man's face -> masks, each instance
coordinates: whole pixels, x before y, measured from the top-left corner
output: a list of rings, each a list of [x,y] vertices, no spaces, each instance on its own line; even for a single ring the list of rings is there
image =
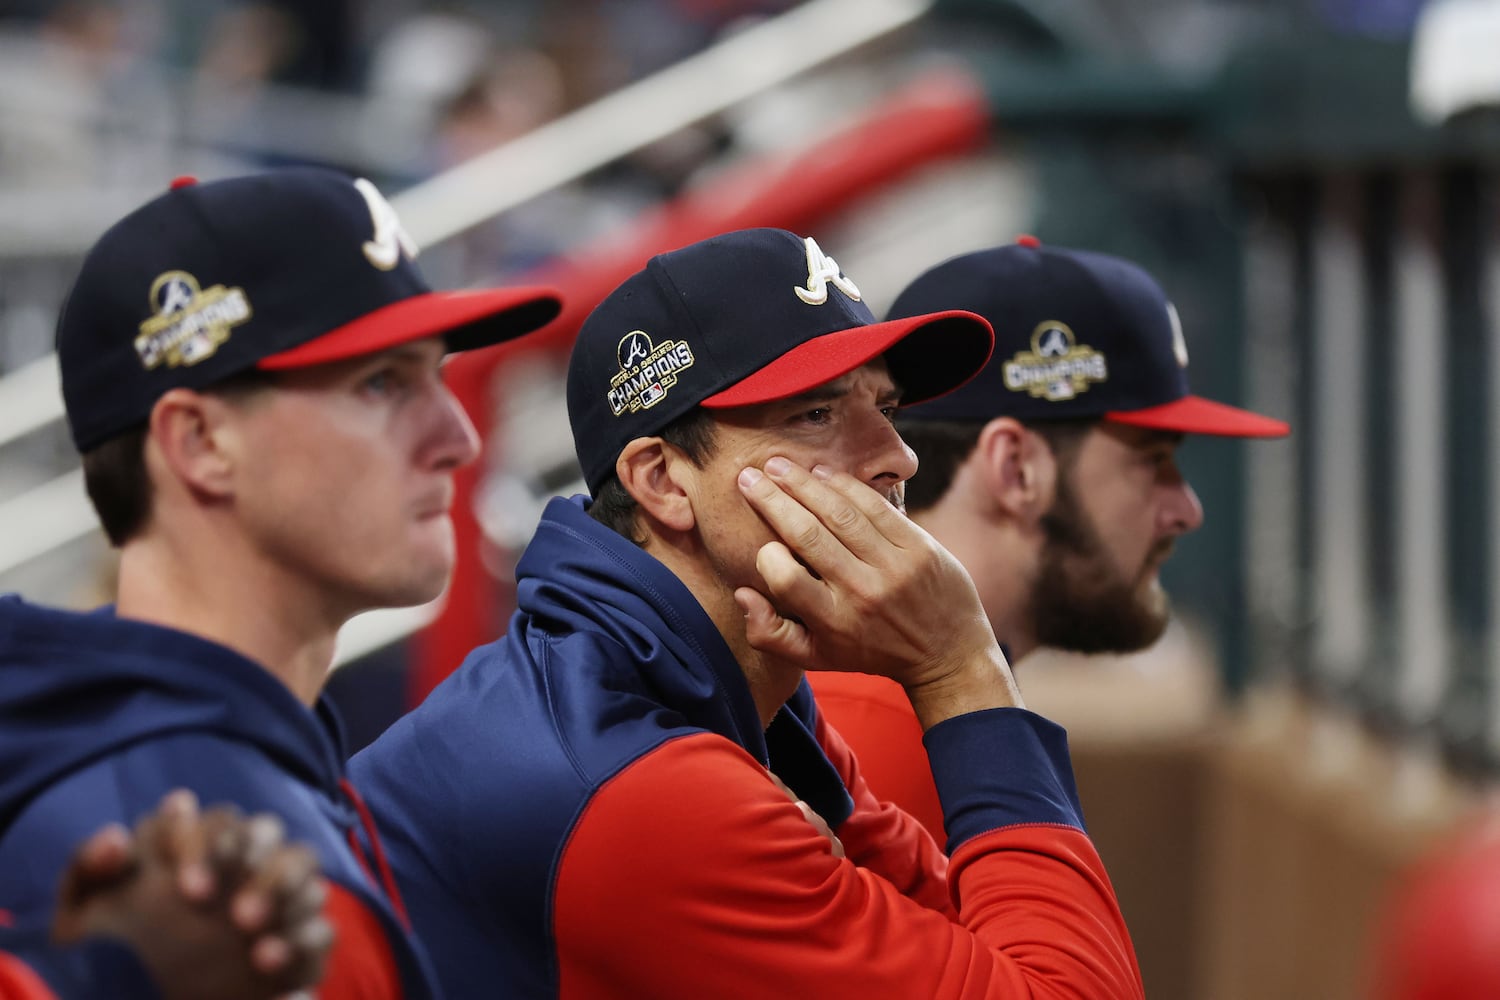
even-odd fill
[[[1084,653],[1131,652],[1147,647],[1159,638],[1168,623],[1170,604],[1157,576],[1177,537],[1202,525],[1203,513],[1197,497],[1176,466],[1175,453],[1182,436],[1103,422],[1088,431],[1072,456],[1061,458],[1055,502],[1041,521],[1045,539],[1030,599],[1038,643]]]
[[[897,434],[892,421],[901,394],[879,359],[814,390],[786,400],[714,412],[715,434],[713,449],[703,468],[694,474],[694,508],[704,551],[716,574],[732,589],[744,585],[765,591],[754,565],[758,549],[776,537],[745,500],[736,483],[739,472],[747,466],[761,467],[772,456],[782,456],[809,469],[818,464],[855,476],[886,496],[898,509],[904,507],[904,482],[916,471],[916,457]]]
[[[286,584],[299,589],[329,614],[346,616],[362,609],[418,604],[436,597],[447,583],[456,555],[450,508],[454,493],[453,472],[478,454],[475,430],[440,377],[442,346],[436,338],[414,342],[360,358],[281,373],[272,388],[255,394],[238,407],[235,429],[238,437],[235,511],[251,543]]]

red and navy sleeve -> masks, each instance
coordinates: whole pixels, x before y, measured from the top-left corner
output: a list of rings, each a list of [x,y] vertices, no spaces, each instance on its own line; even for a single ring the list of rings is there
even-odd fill
[[[30,966],[15,955],[0,951],[0,1000],[59,1000],[56,996]]]
[[[51,945],[41,933],[5,935],[0,960],[0,1000],[91,1000],[98,997],[109,997],[121,1000],[158,1000],[160,994],[144,966],[134,952],[121,942],[102,937],[91,938],[63,947]]]
[[[325,1000],[414,1000],[404,992],[397,962],[382,922],[351,892],[336,883],[330,883],[324,914],[334,929],[335,941],[324,978],[316,994]]]
[[[836,830],[850,861],[883,877],[907,897],[956,919],[957,915],[948,892],[948,860],[936,842],[918,820],[893,803],[878,799],[865,781],[857,758],[838,732],[819,714],[813,732],[820,746],[842,778],[853,800],[853,812]]]
[[[879,799],[895,804],[919,821],[942,847],[946,842],[942,809],[923,744],[923,732],[902,686],[888,678],[854,672],[811,672],[806,676],[816,698],[818,711],[840,735],[859,760],[861,773]]]
[[[89,939],[61,949],[41,941],[27,942],[22,935],[7,935],[3,943],[7,950],[0,953],[0,1000],[91,1000],[105,996],[122,1000],[157,1000],[159,992],[135,953],[122,943],[103,938]],[[351,892],[331,882],[324,914],[335,930],[335,944],[317,995],[326,1000],[411,1000],[403,990],[399,969],[380,920]]]
[[[1062,731],[1026,711],[1007,709],[951,719],[928,733],[928,748],[944,799],[955,848],[947,885],[958,920],[913,898],[868,867],[834,856],[829,841],[809,825],[751,756],[727,740],[704,733],[676,739],[642,757],[599,789],[583,811],[565,848],[553,895],[560,996],[572,1000],[641,994],[659,998],[817,996],[826,1000],[1012,997],[1137,1000],[1143,995],[1130,941],[1102,863],[1082,828]]]

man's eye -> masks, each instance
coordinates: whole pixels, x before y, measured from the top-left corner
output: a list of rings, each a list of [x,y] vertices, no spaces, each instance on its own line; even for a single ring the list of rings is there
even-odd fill
[[[1159,472],[1170,471],[1175,465],[1175,455],[1169,451],[1151,453],[1146,456],[1146,464]]]
[[[831,410],[828,408],[817,408],[804,412],[803,419],[811,423],[819,424],[826,423],[831,419]]]
[[[398,387],[398,381],[394,372],[389,369],[382,369],[367,376],[361,383],[361,390],[368,394],[382,396],[392,394]]]

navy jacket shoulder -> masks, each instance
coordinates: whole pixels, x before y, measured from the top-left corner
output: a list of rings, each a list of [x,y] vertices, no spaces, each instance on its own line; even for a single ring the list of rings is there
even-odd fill
[[[597,788],[668,739],[708,732],[730,740],[781,776],[836,826],[853,807],[841,780],[811,735],[814,708],[805,687],[767,731],[763,729],[741,669],[710,618],[676,576],[635,545],[587,516],[581,498],[552,501],[517,569],[517,610],[504,637],[479,649],[420,706],[354,759],[351,770],[377,818],[414,923],[451,995],[482,995],[484,983],[509,982],[521,996],[555,995],[554,945],[548,920],[551,895],[568,835]]]
[[[422,959],[407,947],[405,933],[384,897],[370,886],[350,843],[351,832],[359,839],[359,816],[344,789],[344,751],[336,718],[326,702],[309,711],[274,675],[231,650],[193,635],[115,616],[110,608],[84,614],[39,607],[10,596],[0,597],[0,910],[8,911],[16,926],[46,926],[59,876],[77,845],[107,822],[134,823],[174,787],[190,788],[206,806],[228,802],[246,812],[269,811],[285,820],[289,837],[314,847],[325,875],[351,890],[385,923],[399,965],[410,984],[426,980]]]
[[[0,930],[0,949],[25,963],[46,985],[58,1000],[92,1000],[106,996],[116,1000],[158,1000],[160,994],[139,956],[122,942],[104,937],[89,938],[69,946],[52,945],[43,931],[25,933]]]

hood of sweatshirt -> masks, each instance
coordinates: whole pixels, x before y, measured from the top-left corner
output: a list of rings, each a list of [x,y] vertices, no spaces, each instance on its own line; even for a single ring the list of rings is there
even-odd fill
[[[168,628],[117,617],[109,606],[86,614],[42,607],[11,595],[0,597],[0,829],[39,791],[74,770],[139,741],[181,731],[212,732],[257,746],[286,770],[338,800],[343,757],[337,721],[325,703],[311,713],[280,680],[254,662],[216,643]]]
[[[837,773],[812,735],[816,710],[805,680],[768,729],[763,727],[745,675],[720,631],[684,583],[669,569],[634,543],[591,518],[585,509],[586,497],[551,500],[535,535],[516,567],[518,613],[511,628],[602,634],[629,650],[634,672],[656,702],[681,716],[688,725],[712,731],[736,742],[773,771],[835,827],[848,816],[853,804]]]

